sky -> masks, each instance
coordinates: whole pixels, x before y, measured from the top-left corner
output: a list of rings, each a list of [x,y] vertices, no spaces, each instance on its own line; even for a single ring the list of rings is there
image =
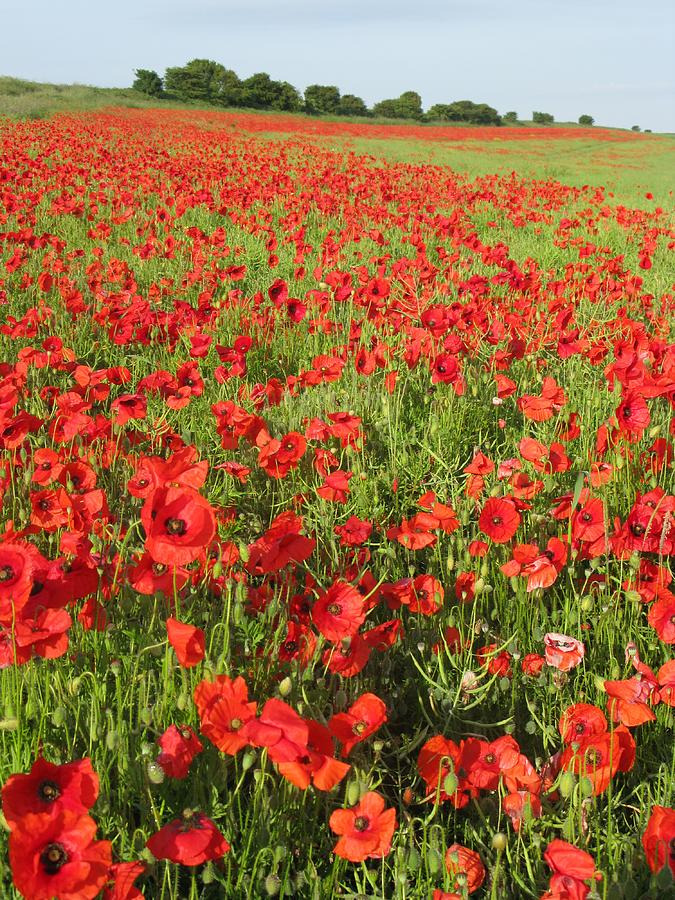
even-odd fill
[[[244,77],[262,71],[302,89],[314,83],[338,85],[342,93],[355,93],[369,104],[414,89],[421,95],[425,109],[434,104],[462,99],[488,103],[502,113],[512,110],[528,120],[534,110],[552,113],[557,121],[576,121],[581,114],[592,115],[597,124],[675,132],[675,3],[671,0],[406,0],[115,0],[104,4],[90,0],[35,0],[4,6],[0,28],[0,74],[40,81],[129,87],[135,68],[155,69],[161,76],[168,66],[183,65],[192,58],[212,58]]]

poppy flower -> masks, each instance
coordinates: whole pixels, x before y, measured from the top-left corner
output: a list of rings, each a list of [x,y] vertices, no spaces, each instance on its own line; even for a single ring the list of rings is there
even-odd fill
[[[587,738],[606,733],[608,729],[607,719],[600,708],[589,704],[579,703],[568,707],[562,714],[558,727],[563,740],[566,744],[583,741]]]
[[[506,543],[513,537],[521,522],[521,517],[513,502],[505,498],[489,498],[486,502],[480,515],[478,524],[481,531],[496,543]]]
[[[64,808],[52,816],[27,814],[11,831],[9,837],[9,860],[15,887],[26,900],[52,900],[57,897],[61,900],[93,900],[106,884],[112,860],[110,841],[94,841],[97,824],[90,816]]]
[[[658,599],[650,606],[648,617],[648,622],[656,631],[660,639],[667,644],[675,644],[675,594],[664,588],[658,590],[656,595]]]
[[[519,832],[523,819],[529,819],[540,818],[542,814],[542,807],[540,799],[536,794],[526,790],[520,790],[510,793],[505,796],[502,801],[502,809],[511,820],[514,831]]]
[[[567,672],[580,664],[585,654],[585,649],[583,643],[568,636],[555,633],[546,633],[544,637],[546,664],[563,672]]]
[[[342,745],[343,755],[348,756],[354,746],[364,740],[372,734],[387,721],[387,713],[386,706],[380,698],[371,693],[365,693],[358,698],[346,712],[333,715],[329,721],[328,726],[330,731]]]
[[[196,559],[213,540],[216,530],[214,513],[209,503],[195,489],[184,487],[163,487],[157,489],[146,501],[141,511],[141,519],[146,535],[146,548],[155,562],[177,566],[184,566]]]
[[[204,659],[205,651],[205,636],[202,629],[179,621],[171,617],[166,620],[167,635],[181,666],[188,668],[193,667]]]
[[[259,717],[248,719],[241,729],[241,736],[254,746],[266,748],[270,759],[275,763],[294,762],[307,755],[309,734],[308,725],[298,713],[283,701],[273,698],[266,702]]]
[[[596,873],[595,862],[590,854],[577,848],[562,839],[554,839],[547,847],[544,853],[544,859],[555,875],[568,876],[580,881],[586,881],[601,877]]]
[[[145,865],[140,862],[125,862],[112,865],[109,874],[106,887],[103,893],[103,900],[143,900],[143,894],[134,884],[135,879],[145,872]]]
[[[317,628],[326,639],[335,642],[355,634],[365,619],[364,600],[358,590],[348,583],[338,580],[319,596],[312,609],[312,620]]]
[[[0,623],[10,625],[29,599],[33,584],[33,577],[40,565],[42,558],[36,549],[30,543],[8,541],[0,543]]]
[[[445,866],[452,879],[452,891],[471,893],[479,889],[485,879],[486,871],[479,854],[454,842],[447,850],[445,856]]]
[[[322,662],[330,671],[345,677],[352,677],[362,671],[369,659],[371,651],[371,646],[367,639],[359,634],[355,634],[350,638],[346,638],[335,646],[327,649],[322,656]]]
[[[659,806],[653,806],[647,826],[642,838],[642,843],[647,861],[652,872],[658,872],[667,865],[675,878],[675,809]]]
[[[660,700],[670,706],[675,707],[675,658],[664,664],[659,670],[657,674],[657,679],[659,687]]]
[[[371,522],[366,520],[362,520],[353,515],[341,526],[335,526],[334,531],[340,538],[340,546],[358,546],[366,542],[372,533],[373,526]]]
[[[9,777],[2,789],[2,811],[11,828],[17,826],[26,815],[44,815],[52,817],[64,810],[80,814],[86,813],[94,804],[97,798],[99,789],[99,780],[88,757],[61,765],[50,763],[40,755],[33,764],[28,774],[14,774]]]
[[[352,862],[360,862],[370,858],[381,858],[387,855],[391,847],[392,838],[397,825],[395,808],[385,809],[385,799],[376,792],[367,792],[362,796],[357,805],[349,809],[340,809],[333,812],[329,821],[330,829],[340,837],[333,850],[335,854]]]
[[[257,705],[255,701],[248,701],[248,687],[241,675],[233,680],[226,675],[219,675],[214,682],[203,680],[194,689],[194,701],[200,717],[200,730],[220,751],[233,756],[248,743],[248,738],[240,733],[244,724],[255,717]]]
[[[220,859],[230,850],[230,846],[213,821],[200,812],[186,811],[181,818],[174,819],[149,838],[146,845],[156,859],[164,859],[187,866],[196,866],[210,860]]]
[[[177,726],[173,724],[157,740],[162,752],[157,756],[157,762],[168,777],[179,779],[184,779],[187,775],[192,761],[203,749],[202,745],[194,731],[188,726]]]
[[[307,719],[306,723],[308,730],[307,753],[294,762],[284,762],[278,763],[278,769],[280,774],[303,791],[312,783],[317,790],[331,791],[345,776],[351,767],[347,764],[341,762],[333,757],[333,742],[331,734],[328,728],[315,720]]]

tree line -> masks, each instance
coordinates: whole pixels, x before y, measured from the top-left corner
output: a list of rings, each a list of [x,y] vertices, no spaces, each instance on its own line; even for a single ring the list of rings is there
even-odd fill
[[[381,100],[369,108],[361,97],[351,94],[344,94],[334,85],[310,85],[302,93],[288,82],[274,80],[266,73],[256,73],[245,79],[240,79],[236,72],[215,61],[204,59],[193,59],[184,66],[167,68],[163,78],[156,71],[136,68],[133,89],[153,97],[225,107],[239,107],[290,112],[303,112],[312,115],[351,116],[369,116],[424,121],[460,122],[481,125],[518,124],[518,114],[512,111],[500,116],[497,110],[487,104],[464,100],[432,105],[425,113],[421,97],[416,91],[405,91],[399,97]],[[532,118],[536,124],[553,124],[554,118],[551,114],[534,112]],[[580,116],[578,124],[593,125],[592,116]]]

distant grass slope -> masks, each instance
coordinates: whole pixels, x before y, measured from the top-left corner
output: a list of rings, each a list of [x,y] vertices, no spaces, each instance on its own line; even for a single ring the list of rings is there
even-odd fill
[[[187,103],[173,100],[152,98],[130,88],[106,88],[80,84],[68,85],[36,82],[13,77],[0,75],[0,115],[16,118],[45,118],[55,113],[98,109],[106,107],[145,108],[178,108],[191,109],[204,108],[203,104]],[[328,121],[355,122],[366,122],[377,124],[443,125],[454,126],[471,123],[418,122],[413,120],[391,119],[380,117],[321,116]],[[577,127],[581,130],[588,130],[575,123],[556,122],[553,126],[541,126],[543,131],[558,127]],[[531,127],[534,123],[522,119],[517,125],[507,125],[503,127],[516,129],[522,125]],[[286,113],[274,111],[274,115],[303,115],[296,113]],[[246,110],[267,115],[270,110]]]

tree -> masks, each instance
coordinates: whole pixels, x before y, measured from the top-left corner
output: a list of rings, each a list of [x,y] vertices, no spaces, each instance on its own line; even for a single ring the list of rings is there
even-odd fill
[[[518,120],[518,115],[516,111],[509,111],[504,114],[502,118],[504,123],[511,125],[517,124]]]
[[[258,108],[269,108],[284,111],[298,111],[303,104],[298,90],[287,82],[274,81],[267,73],[256,73],[241,82],[242,94],[242,104],[249,107]]]
[[[341,96],[337,111],[338,115],[351,116],[369,116],[369,111],[364,101],[358,96],[351,94],[346,94]]]
[[[331,86],[314,84],[307,87],[304,94],[305,111],[311,114],[324,114],[333,115],[338,112],[341,97],[339,89],[335,86]]]
[[[496,110],[484,103],[478,104],[468,100],[462,100],[447,104],[437,104],[431,107],[427,113],[427,118],[431,120],[451,121],[482,125],[501,125],[501,119]]]
[[[135,79],[131,87],[135,90],[153,97],[159,97],[163,96],[163,80],[155,71],[142,69],[134,69]]]
[[[584,126],[592,126],[594,123],[594,118],[589,115],[584,114],[579,116],[578,124]]]
[[[221,105],[227,107],[239,106],[242,105],[242,85],[241,81],[235,72],[229,69],[224,69],[218,83],[217,102]]]
[[[550,125],[554,123],[554,116],[551,114],[543,112],[534,111],[532,114],[532,119],[533,123],[541,125]]]
[[[635,132],[639,132],[641,130],[639,125],[634,125],[631,127],[631,131]]]
[[[392,118],[415,119],[419,119],[423,117],[421,98],[417,92],[411,91],[402,93],[398,99],[388,99],[381,101],[374,106],[373,111],[374,115]]]
[[[184,101],[192,101],[206,103],[218,103],[224,80],[228,71],[219,63],[204,59],[193,59],[183,67],[174,67],[166,70],[164,82],[166,92],[172,96]]]

